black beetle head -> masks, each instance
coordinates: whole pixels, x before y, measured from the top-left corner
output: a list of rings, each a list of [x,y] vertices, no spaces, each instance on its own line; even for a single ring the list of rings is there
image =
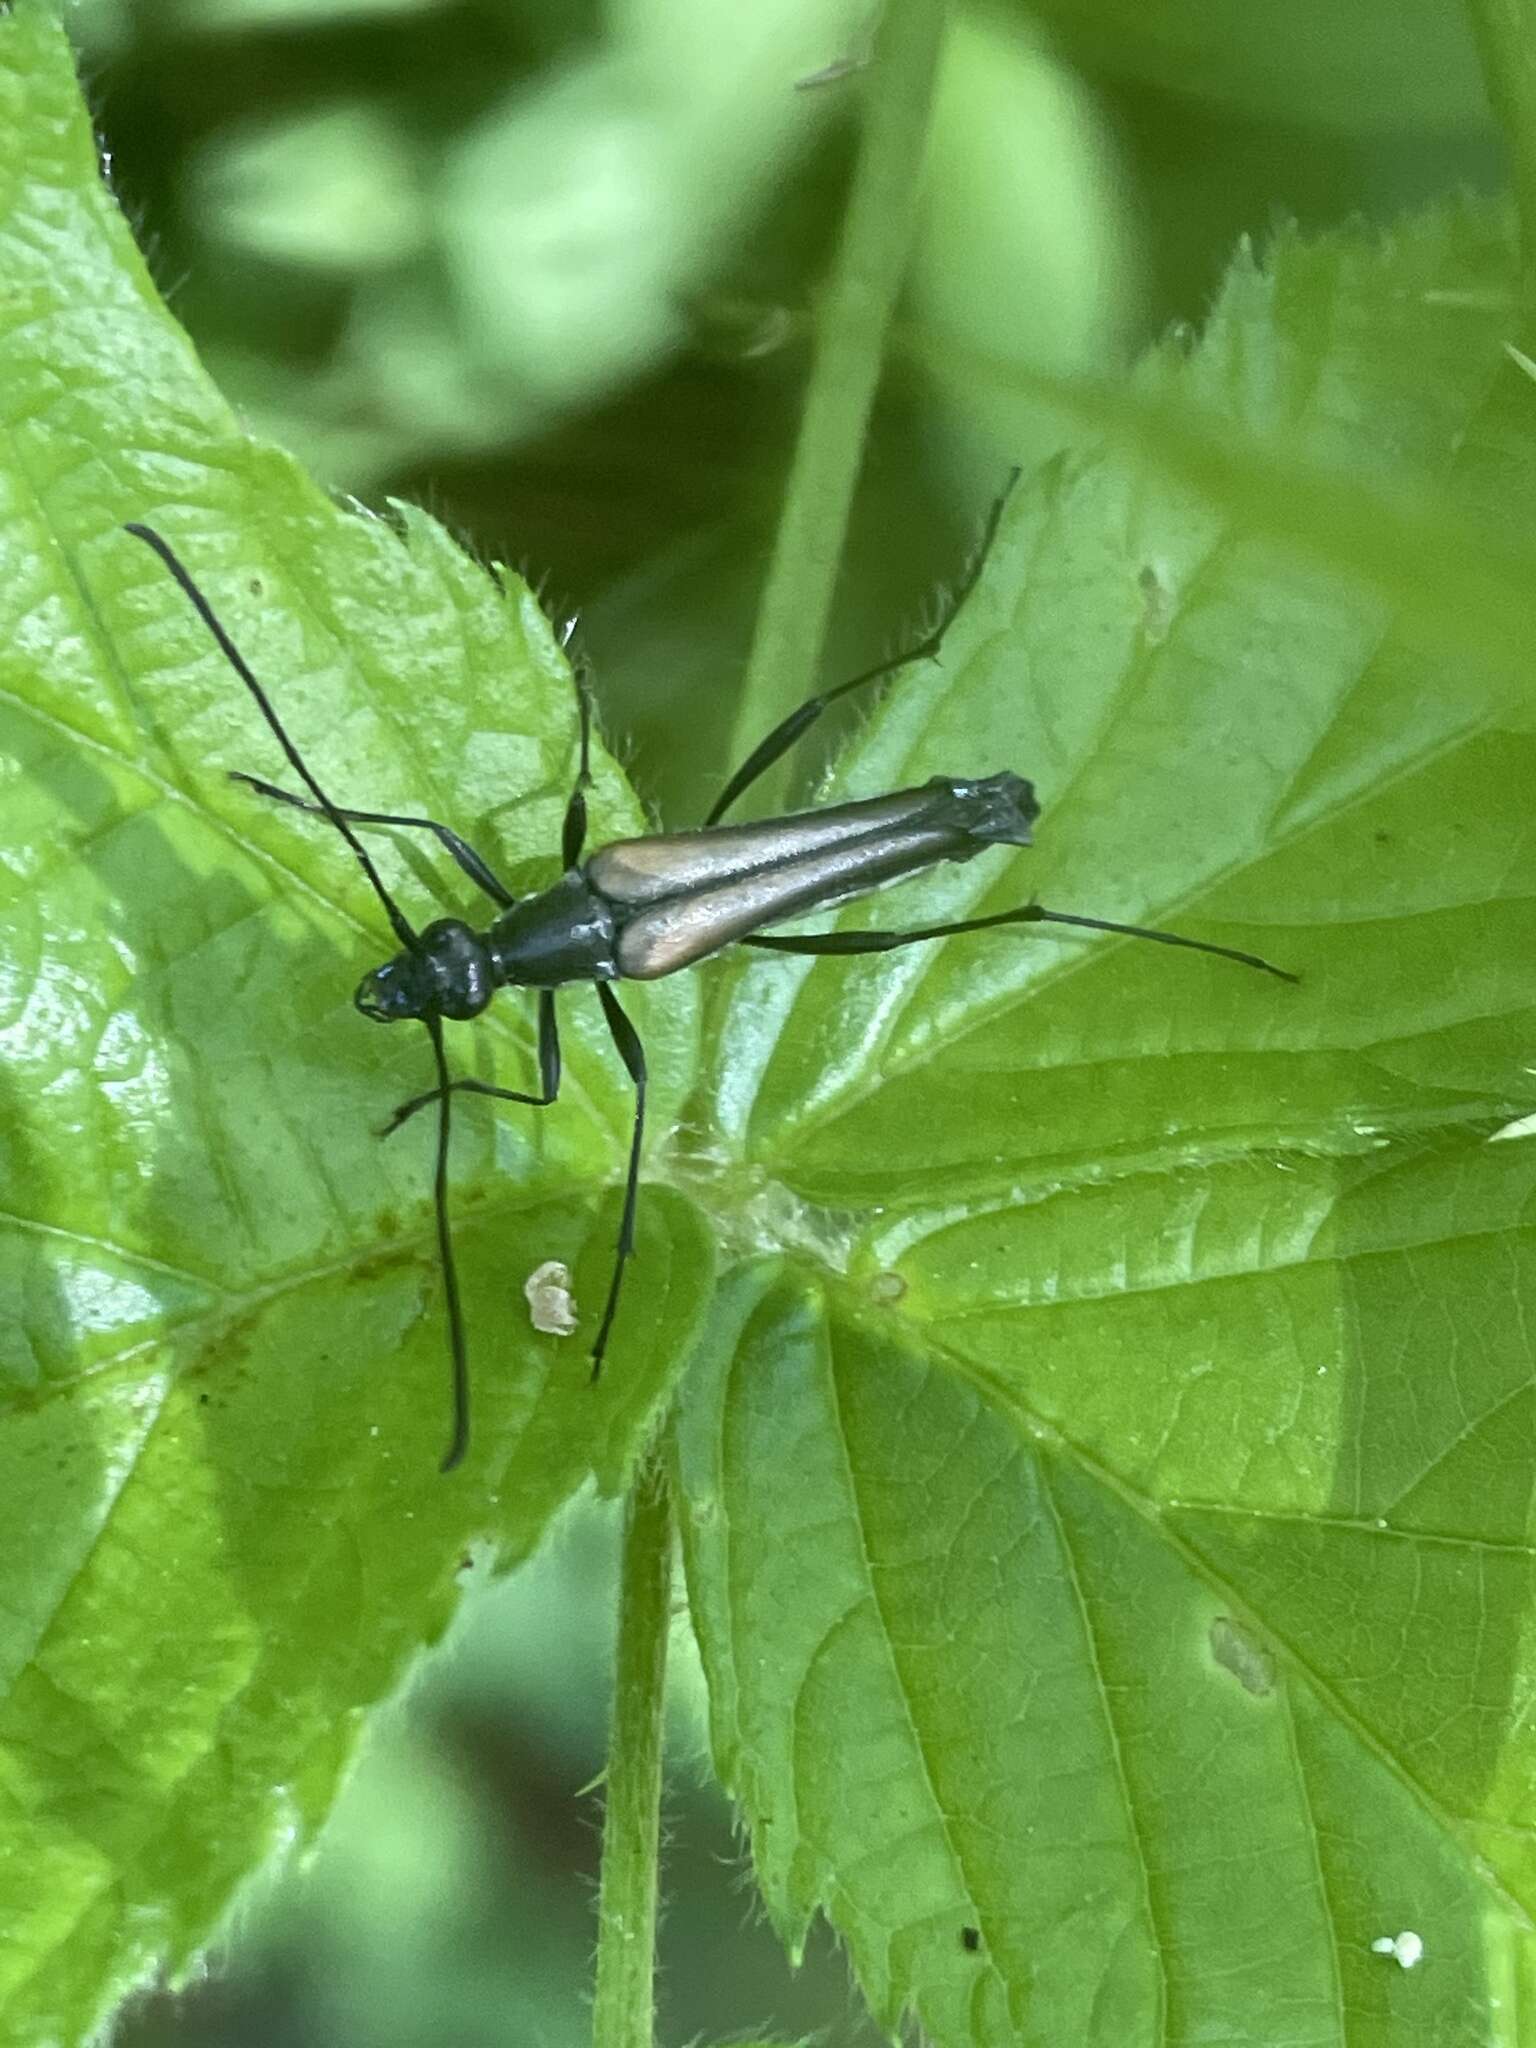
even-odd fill
[[[376,1021],[398,1021],[435,1015],[457,1021],[478,1015],[489,1005],[496,987],[490,955],[483,941],[462,921],[442,918],[425,927],[415,949],[404,951],[363,978],[354,997],[357,1009]]]

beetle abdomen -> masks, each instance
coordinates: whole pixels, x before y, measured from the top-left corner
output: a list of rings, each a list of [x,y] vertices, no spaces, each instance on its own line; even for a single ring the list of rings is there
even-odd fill
[[[616,844],[595,854],[586,871],[594,886],[616,905],[618,972],[629,979],[654,979],[670,974],[767,925],[856,896],[945,859],[966,860],[990,843],[1028,844],[1037,807],[1030,784],[1006,772],[974,783],[942,779],[890,797],[767,821],[762,827],[732,827]]]

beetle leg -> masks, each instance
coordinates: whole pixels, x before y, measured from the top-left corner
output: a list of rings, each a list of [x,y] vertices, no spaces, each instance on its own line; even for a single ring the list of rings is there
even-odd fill
[[[437,821],[418,816],[386,814],[339,808],[337,814],[351,822],[425,830],[433,833],[461,870],[502,908],[509,908],[516,900],[495,875],[483,858],[450,828]],[[326,815],[320,805],[242,771],[231,771],[231,779],[244,783],[263,796],[313,814]]]
[[[971,932],[1034,923],[1048,923],[1111,933],[1214,955],[1263,971],[1295,984],[1300,977],[1255,954],[1166,931],[1049,910],[1038,904],[1029,904],[1007,912],[905,931],[849,930],[799,936],[753,935],[738,942],[756,948],[803,955],[854,955],[887,952],[909,945]]]
[[[587,825],[586,791],[591,782],[590,761],[590,741],[592,713],[589,679],[584,659],[579,654],[572,660],[571,669],[577,699],[579,726],[579,762],[577,775],[568,802],[562,826],[562,863],[567,872],[577,865],[584,847]]]
[[[400,1105],[380,1132],[381,1137],[390,1135],[421,1110],[438,1101],[442,1092],[463,1092],[540,1107],[551,1106],[558,1096],[561,1076],[561,1062],[554,990],[544,990],[540,992],[539,1017],[539,1059],[541,1092],[537,1094],[505,1088],[467,1077],[457,1078],[447,1083],[446,1090],[432,1089]]]
[[[892,657],[804,701],[771,730],[732,775],[704,821],[706,828],[715,825],[736,800],[808,730],[833,702],[916,661],[936,658],[944,639],[976,585],[996,537],[1002,513],[1020,472],[1016,468],[990,509],[980,541],[958,583],[952,589],[937,624],[919,640]]]

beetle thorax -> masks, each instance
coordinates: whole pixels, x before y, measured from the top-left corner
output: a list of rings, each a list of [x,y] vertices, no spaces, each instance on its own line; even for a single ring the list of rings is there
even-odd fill
[[[572,869],[549,889],[515,904],[499,916],[485,935],[497,984],[548,987],[576,981],[605,981],[617,978],[619,971],[615,956],[615,928],[612,907],[592,888],[583,869]]]

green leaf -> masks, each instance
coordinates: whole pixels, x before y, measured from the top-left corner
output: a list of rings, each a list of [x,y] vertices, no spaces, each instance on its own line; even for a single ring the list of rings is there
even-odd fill
[[[455,1118],[455,1214],[476,1391],[471,1462],[448,1481],[435,1472],[448,1427],[446,1342],[432,1219],[430,1116],[381,1147],[375,1133],[393,1103],[431,1080],[422,1034],[380,1032],[350,1007],[357,976],[393,949],[376,904],[332,833],[229,782],[226,770],[284,773],[272,736],[164,570],[122,523],[147,518],[178,547],[274,696],[311,764],[341,799],[452,816],[519,885],[547,876],[574,764],[571,681],[548,622],[515,578],[502,590],[419,512],[390,524],[332,504],[282,456],[247,439],[160,304],[102,180],[65,46],[48,9],[29,3],[0,16],[0,748],[6,767],[0,874],[0,1022],[6,1059],[0,1283],[0,1534],[7,1566],[0,1644],[5,1859],[0,1864],[0,2032],[15,2040],[81,2039],[126,1986],[206,1944],[239,1881],[279,1845],[308,1837],[327,1809],[361,1720],[450,1614],[454,1573],[473,1536],[514,1560],[589,1475],[619,1486],[686,1351],[711,1259],[697,1216],[668,1190],[648,1190],[622,1332],[621,1368],[591,1389],[581,1345],[533,1331],[521,1286],[550,1257],[570,1264],[588,1330],[607,1283],[617,1211],[599,1190],[621,1173],[633,1099],[596,1014],[569,1010],[565,1094],[549,1117],[496,1118],[467,1103]],[[664,1130],[693,1068],[697,1009],[686,984],[665,1004],[635,1003],[650,1054],[657,1126]],[[532,1072],[528,1016],[512,1002],[459,1040],[458,1064],[526,1087]],[[472,892],[442,860],[375,838],[412,915]],[[641,813],[606,760],[594,796],[598,830],[635,829]]]
[[[1186,100],[1223,104],[1263,118],[1284,120],[1300,128],[1331,127],[1353,136],[1374,130],[1425,128],[1436,131],[1482,123],[1485,105],[1465,13],[1432,0],[1359,0],[1343,11],[1322,0],[1299,0],[1282,10],[1240,9],[1230,0],[1163,0],[1149,9],[1130,0],[1047,0],[1041,11],[1085,66],[1141,82]]]
[[[707,1101],[750,1163],[763,1232],[794,1253],[730,1276],[675,1424],[681,1516],[721,1774],[743,1805],[769,1910],[789,1941],[824,1907],[885,2025],[909,2008],[936,2044],[1517,2039],[1536,1891],[1527,1632],[1536,1459],[1529,1331],[1536,1313],[1536,843],[1529,821],[1536,755],[1524,675],[1501,641],[1517,592],[1469,607],[1529,541],[1536,403],[1501,346],[1513,251],[1501,211],[1448,208],[1377,240],[1282,238],[1264,270],[1240,261],[1200,346],[1158,354],[1126,408],[1131,441],[1150,401],[1183,408],[1183,435],[1267,452],[1240,489],[1203,493],[1135,455],[1067,458],[1018,494],[982,584],[935,666],[901,678],[838,771],[839,794],[1015,764],[1039,777],[1038,848],[946,869],[842,914],[842,925],[901,927],[1043,902],[1257,950],[1301,975],[1298,988],[1198,955],[1035,928],[834,963],[767,958],[715,977]],[[1442,535],[1429,619],[1367,526],[1389,495]],[[1409,1972],[1371,1943],[1417,1932],[1428,1960]],[[1326,536],[1349,509],[1360,546],[1304,544],[1314,509]]]

